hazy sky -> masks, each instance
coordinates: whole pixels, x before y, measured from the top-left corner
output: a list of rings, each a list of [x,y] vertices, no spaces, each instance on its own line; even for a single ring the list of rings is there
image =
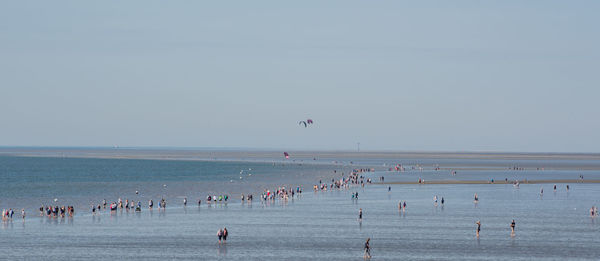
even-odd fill
[[[294,149],[355,149],[358,141],[364,150],[534,151],[545,152],[600,152],[600,50],[600,1],[202,1],[3,1],[0,5],[0,146],[143,146],[242,147]],[[298,120],[313,118],[316,124],[308,128],[299,127]]]

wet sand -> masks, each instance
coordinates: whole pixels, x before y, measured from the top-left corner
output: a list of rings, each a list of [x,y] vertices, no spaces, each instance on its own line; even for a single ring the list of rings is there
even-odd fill
[[[362,244],[367,237],[371,238],[374,260],[548,260],[597,260],[600,223],[588,213],[589,207],[600,205],[596,196],[600,189],[595,183],[600,183],[600,171],[582,171],[581,166],[600,166],[598,161],[586,159],[509,160],[428,158],[411,159],[385,158],[370,158],[371,154],[356,160],[341,153],[335,158],[316,159],[321,164],[304,164],[299,160],[282,163],[233,161],[268,161],[282,156],[265,152],[221,152],[213,154],[232,156],[231,160],[199,158],[213,152],[155,151],[123,153],[90,149],[77,151],[27,152],[27,157],[0,157],[0,174],[6,186],[0,193],[3,208],[26,207],[28,217],[23,221],[18,219],[2,222],[0,229],[8,236],[0,238],[0,249],[8,259],[56,260],[104,258],[138,260],[257,260],[273,259],[296,260],[362,260]],[[238,192],[256,193],[277,184],[315,184],[321,178],[325,183],[365,164],[374,166],[375,172],[360,172],[372,181],[384,175],[387,182],[316,192],[304,185],[304,192],[289,200],[240,202]],[[106,197],[110,203],[120,197],[144,203],[149,199],[166,198],[169,208],[163,211],[144,209],[140,212],[122,210],[111,212],[104,210],[95,216],[91,214],[90,205]],[[49,204],[53,198],[59,198],[58,204],[75,204],[76,213],[74,218],[56,218],[38,217],[36,209],[40,203]],[[560,189],[541,197],[537,183],[569,183],[571,190]],[[232,198],[229,202],[195,205],[197,199],[204,199],[207,194],[218,195],[228,193]],[[231,233],[227,244],[216,244],[216,230],[226,226]],[[160,158],[156,161],[119,158],[124,155],[135,157],[163,156],[170,153],[179,154],[178,158]],[[387,171],[393,163],[417,164],[402,172]],[[456,176],[433,168],[451,165],[462,167]],[[481,238],[474,237],[476,220],[483,223]],[[509,225],[513,218],[517,223],[517,235],[511,237]],[[568,170],[536,170],[536,166],[549,166]],[[433,196],[445,198],[445,204],[439,205],[431,200]],[[397,206],[400,201],[408,202],[406,211],[398,211]],[[358,208],[364,210],[363,221],[357,221]],[[513,166],[535,166],[525,170],[508,169]],[[518,188],[509,185],[515,179],[523,184]],[[475,205],[472,198],[475,192],[481,200]],[[188,206],[182,206],[182,196],[188,197]],[[489,186],[491,179],[505,186]],[[417,178],[427,179],[424,185],[416,183]],[[360,193],[360,199],[352,199],[352,193]],[[585,179],[576,179],[581,174]]]
[[[400,182],[402,181],[394,182],[386,182],[372,183],[382,185],[401,184],[420,184],[424,185],[431,184],[492,184],[513,184],[515,180],[509,180],[507,181],[503,180],[493,181],[495,182],[480,180],[436,180],[426,180],[425,182],[419,183],[418,181],[414,182]],[[566,179],[549,179],[547,180],[517,180],[521,184],[546,184],[548,183],[561,184],[588,183],[600,183],[600,180],[588,180]]]
[[[541,168],[558,170],[565,169],[590,170],[600,170],[600,153],[521,153],[499,152],[448,152],[370,151],[363,152],[349,151],[300,151],[288,150],[290,157],[289,161],[283,158],[283,150],[230,149],[214,148],[160,148],[78,147],[0,147],[0,155],[9,156],[37,157],[76,158],[126,159],[171,160],[202,161],[257,161],[268,162],[277,161],[311,163],[341,163],[359,166],[382,166],[382,164],[394,164],[398,163],[427,166],[439,165],[443,169],[453,170],[468,169],[493,170],[516,166],[529,169]]]

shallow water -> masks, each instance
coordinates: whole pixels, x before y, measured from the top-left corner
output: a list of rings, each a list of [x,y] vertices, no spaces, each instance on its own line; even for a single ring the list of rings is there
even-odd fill
[[[362,245],[367,236],[372,238],[373,260],[396,260],[401,259],[424,260],[438,259],[451,260],[599,260],[600,221],[589,217],[588,208],[600,203],[597,197],[600,187],[592,184],[572,184],[569,193],[562,189],[545,193],[541,198],[537,185],[522,185],[518,190],[509,185],[393,185],[390,193],[385,186],[373,185],[363,188],[352,188],[348,191],[306,192],[298,199],[266,205],[256,201],[250,205],[238,203],[180,207],[169,207],[165,212],[145,209],[140,213],[121,211],[111,214],[105,211],[98,215],[82,214],[71,219],[28,218],[24,223],[18,219],[1,224],[0,250],[5,258],[43,259],[86,258],[152,260],[181,259],[260,260],[270,258],[290,260],[322,259],[333,260],[362,260]],[[216,244],[216,230],[224,226],[228,228],[230,236],[226,245]],[[478,219],[483,223],[480,239],[475,238],[475,223]],[[407,202],[407,210],[403,213],[396,210],[399,199]],[[512,219],[516,220],[516,236],[511,238],[509,225]],[[445,198],[445,205],[434,206],[433,195]],[[479,204],[474,204],[472,198],[475,191],[480,196]],[[351,200],[350,192],[359,192],[359,200]],[[364,213],[362,223],[357,220],[359,207]]]
[[[226,162],[210,161],[182,161],[126,159],[60,158],[28,157],[14,157],[0,156],[0,177],[2,181],[2,189],[0,189],[0,208],[25,208],[29,212],[37,209],[42,204],[74,205],[76,210],[89,209],[91,204],[98,204],[105,198],[109,203],[119,198],[140,201],[145,205],[150,198],[156,201],[163,197],[169,202],[180,202],[187,196],[190,202],[195,202],[199,199],[204,200],[208,194],[214,195],[229,194],[235,201],[241,193],[255,193],[279,185],[306,185],[330,174],[334,168],[342,168],[321,164],[311,165],[307,164],[230,161]]]
[[[589,217],[589,207],[600,204],[600,185],[573,183],[567,192],[564,184],[559,184],[555,192],[550,184],[523,184],[518,188],[505,184],[435,185],[392,185],[390,193],[386,184],[314,193],[307,185],[302,196],[286,202],[261,203],[256,196],[253,204],[242,204],[234,194],[230,202],[207,205],[204,200],[207,193],[221,193],[256,192],[276,184],[313,184],[317,179],[329,180],[333,174],[332,169],[347,172],[351,166],[320,164],[288,164],[261,162],[174,161],[117,159],[0,157],[0,176],[4,182],[0,195],[0,208],[26,208],[28,217],[22,222],[17,211],[12,221],[1,222],[0,251],[5,259],[50,260],[101,258],[144,260],[198,259],[209,260],[256,260],[273,259],[296,260],[318,259],[337,260],[362,260],[362,247],[366,237],[372,237],[373,260],[533,260],[599,260],[600,219]],[[374,180],[384,174],[387,182],[396,179],[459,179],[520,178],[575,178],[582,173],[588,178],[599,178],[598,171],[574,170],[519,171],[497,170],[461,170],[456,177],[445,171],[410,171],[398,173],[380,172],[366,174]],[[169,203],[166,211],[149,210],[145,207],[141,213],[122,211],[111,213],[105,210],[95,216],[90,214],[89,203],[100,203],[102,197],[114,202],[118,197],[140,200],[144,207],[148,198],[157,199],[164,195]],[[36,209],[40,203],[53,203],[55,196],[59,205],[75,205],[76,215],[72,218],[55,218],[39,217]],[[231,232],[226,245],[216,244],[216,231],[224,226]],[[482,221],[482,231],[479,240],[475,236],[476,220]],[[509,225],[512,219],[516,220],[516,236],[511,238]],[[407,201],[407,210],[399,213],[397,206],[399,200]],[[445,205],[434,205],[433,195],[445,198]],[[182,207],[181,198],[185,194],[189,199],[188,207]],[[361,223],[357,220],[359,207],[365,212]],[[359,200],[351,200],[351,192],[359,192]],[[473,193],[478,193],[480,200],[476,205],[473,201]],[[195,204],[196,197],[204,199],[200,207]],[[240,170],[244,170],[243,180],[239,180]],[[546,193],[540,195],[541,186]]]
[[[417,182],[420,178],[426,181],[450,181],[454,180],[465,181],[498,181],[503,182],[507,180],[510,182],[516,180],[522,181],[525,180],[531,181],[542,180],[578,180],[581,174],[585,180],[600,180],[600,171],[594,170],[504,170],[469,170],[462,169],[457,171],[455,175],[451,175],[451,171],[445,170],[426,170],[422,171],[416,170],[412,170],[400,172],[396,171],[387,171],[378,173],[379,176],[384,176],[386,182]],[[549,184],[546,187],[553,185]]]

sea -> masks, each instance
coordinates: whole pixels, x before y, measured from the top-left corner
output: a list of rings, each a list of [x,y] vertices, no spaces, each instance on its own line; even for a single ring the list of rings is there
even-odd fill
[[[595,155],[465,155],[415,154],[405,155],[298,152],[299,158],[283,159],[276,153],[254,152],[137,151],[116,153],[110,150],[29,150],[17,153],[5,149],[0,155],[0,209],[14,209],[16,215],[0,224],[0,260],[9,260],[263,260],[363,260],[363,244],[370,237],[372,260],[600,260],[600,218],[590,216],[590,207],[600,205],[600,183],[577,182],[582,175],[585,180],[600,180],[600,162]],[[389,184],[378,182],[383,175],[386,181],[449,180],[562,179],[575,181],[570,183],[547,184]],[[370,170],[359,174],[373,180],[373,184],[357,185],[344,189],[313,190],[313,185],[341,178],[354,169]],[[122,209],[113,212],[104,209],[93,215],[90,207],[103,201],[114,202],[119,199],[142,202],[142,212]],[[261,201],[258,195],[266,189],[273,190],[281,186],[300,188],[302,192],[287,200]],[[40,215],[38,209],[42,205],[75,206],[74,217],[50,218]],[[146,201],[153,199],[156,204],[163,197],[167,202],[166,210],[148,209]],[[217,231],[225,226],[229,232],[227,243],[218,244]],[[206,195],[229,195],[229,200],[207,204]],[[253,202],[241,201],[241,194],[254,194]],[[405,211],[398,211],[398,202],[407,202]],[[511,236],[510,223],[515,219],[516,233]],[[476,237],[477,220],[481,222],[480,236]],[[358,219],[359,208],[364,212],[362,220]],[[394,171],[401,163],[405,171]],[[21,209],[25,209],[26,217],[21,218]],[[183,198],[187,198],[188,204],[183,206]],[[476,192],[480,200],[473,201]]]

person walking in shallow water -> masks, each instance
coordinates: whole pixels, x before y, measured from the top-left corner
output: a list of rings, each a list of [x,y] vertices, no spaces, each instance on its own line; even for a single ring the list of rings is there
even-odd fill
[[[226,243],[227,238],[228,234],[228,230],[224,227],[222,231],[224,232],[222,232],[223,238],[223,243]]]
[[[221,229],[219,229],[217,233],[218,241],[219,244],[221,244],[223,235],[223,230]]]
[[[515,229],[516,223],[514,219],[513,219],[510,226],[511,228],[511,236],[514,236],[515,234]]]
[[[477,224],[476,237],[479,238],[479,234],[481,229],[481,223],[479,219],[476,223]]]
[[[371,258],[370,245],[370,238],[367,238],[367,239],[364,245],[364,259],[369,259]]]
[[[357,220],[362,221],[362,218],[363,212],[361,207],[359,210],[359,219]]]

